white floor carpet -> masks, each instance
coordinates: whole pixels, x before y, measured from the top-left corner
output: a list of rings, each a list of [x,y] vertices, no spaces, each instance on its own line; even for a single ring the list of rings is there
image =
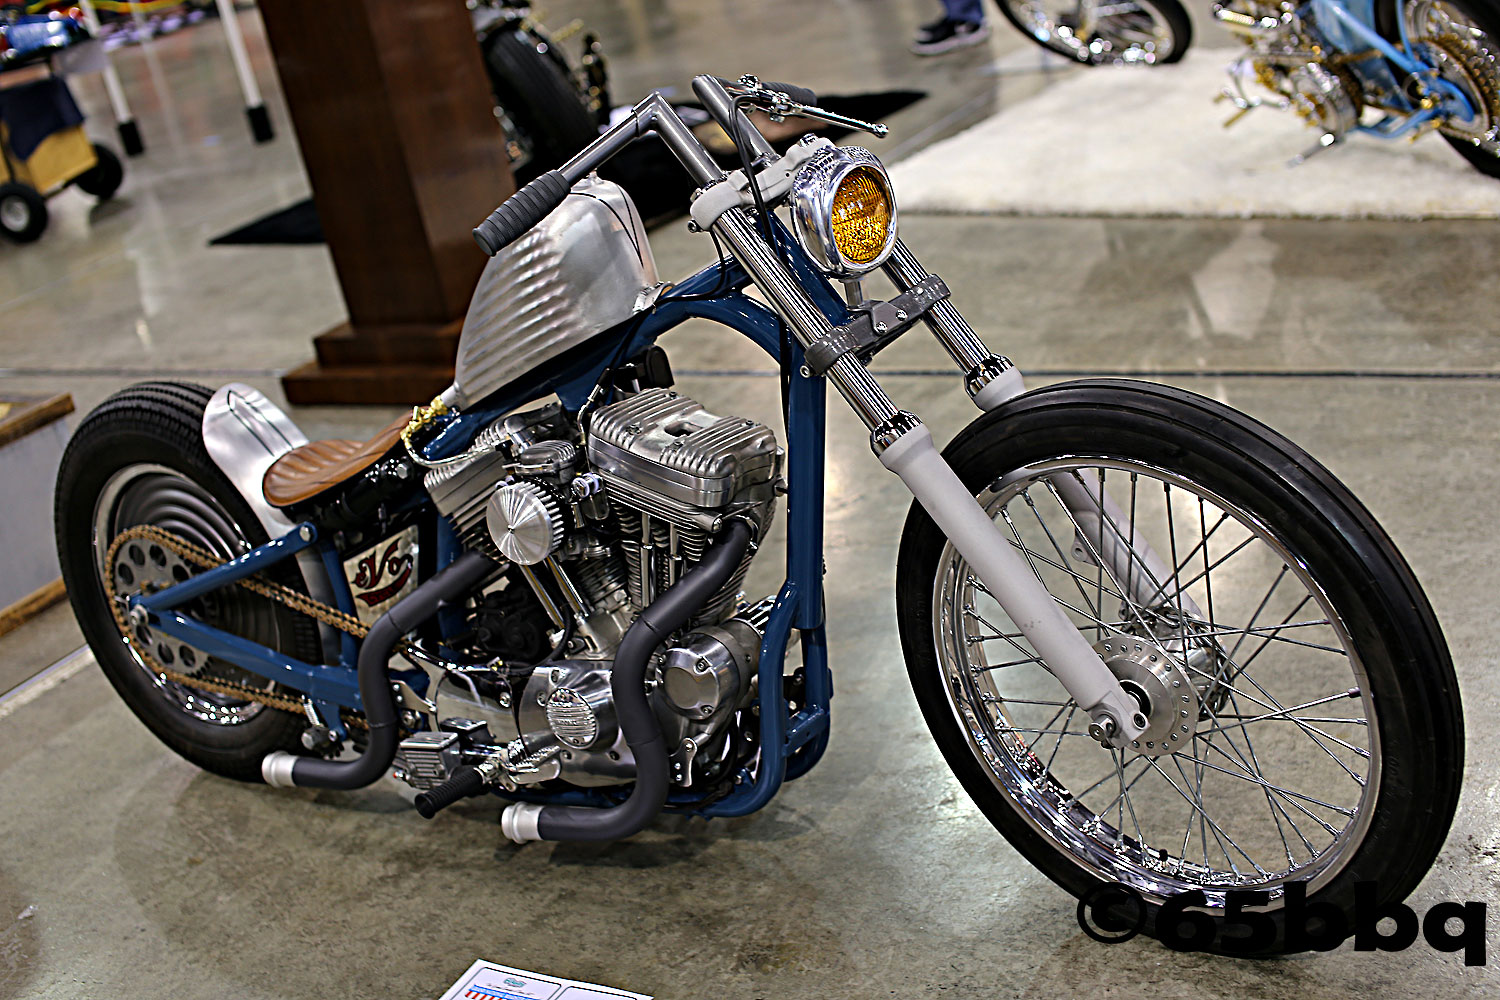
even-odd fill
[[[1311,146],[1317,134],[1292,112],[1263,106],[1228,129],[1221,127],[1234,108],[1212,101],[1226,83],[1225,68],[1239,50],[1211,49],[1190,52],[1180,65],[1081,71],[958,135],[924,149],[892,168],[898,203],[904,211],[918,212],[1219,217],[1500,217],[1500,181],[1477,173],[1436,134],[1411,143],[1357,135],[1293,168],[1287,162]]]

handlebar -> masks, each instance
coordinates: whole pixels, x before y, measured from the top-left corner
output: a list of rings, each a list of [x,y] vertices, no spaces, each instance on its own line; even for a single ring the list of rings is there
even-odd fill
[[[561,170],[554,169],[540,175],[518,190],[491,213],[472,233],[477,244],[491,257],[537,225],[566,198],[571,185]]]
[[[653,130],[660,136],[700,188],[723,180],[724,173],[659,92],[653,92],[638,104],[626,118],[558,168],[544,173],[518,190],[473,230],[474,241],[491,257],[537,225],[567,197],[572,184],[594,170],[640,136]],[[774,158],[775,151],[735,105],[734,97],[775,92],[778,106],[784,100],[790,113],[869,127],[865,124],[810,107],[817,97],[810,89],[782,83],[762,83],[749,76],[736,83],[704,75],[694,79],[693,88],[711,114],[728,129],[733,122],[742,126],[733,130],[750,144],[752,156]]]
[[[785,96],[794,102],[804,105],[815,105],[817,101],[816,93],[808,88],[786,83],[759,81],[760,89],[775,91]],[[734,95],[740,95],[751,92],[740,82],[714,77],[725,90]]]

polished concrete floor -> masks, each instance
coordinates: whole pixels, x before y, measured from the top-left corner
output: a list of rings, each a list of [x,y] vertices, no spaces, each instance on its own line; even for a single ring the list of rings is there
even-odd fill
[[[824,763],[759,814],[730,822],[666,819],[624,844],[513,846],[499,835],[494,804],[468,801],[428,824],[414,814],[394,781],[351,794],[273,791],[208,777],[163,749],[125,709],[87,658],[65,606],[0,639],[0,899],[0,997],[435,997],[477,957],[667,997],[1318,997],[1494,994],[1500,977],[1419,945],[1396,955],[1339,951],[1260,963],[1177,954],[1145,940],[1106,949],[1077,930],[1071,901],[1003,842],[947,774],[910,696],[894,635],[893,553],[909,498],[872,459],[856,419],[833,401],[829,434],[828,627],[837,689],[832,746]],[[1440,900],[1496,901],[1500,875],[1500,807],[1491,773],[1500,741],[1484,720],[1500,698],[1493,620],[1500,575],[1486,523],[1500,491],[1500,350],[1493,283],[1500,233],[1493,224],[903,217],[903,237],[948,282],[976,329],[1041,382],[1081,374],[1149,374],[1243,408],[1302,443],[1347,482],[1382,520],[1425,586],[1450,641],[1466,705],[1469,762],[1459,814],[1440,861],[1410,901],[1421,912]],[[0,244],[0,394],[70,391],[84,410],[128,382],[165,373],[208,383],[246,380],[280,399],[276,376],[309,356],[308,338],[343,317],[324,247],[205,247],[207,238],[305,195],[307,188],[279,94],[267,87],[278,141],[250,145],[215,24],[120,56],[150,152],[131,163],[120,198],[97,209],[72,191],[54,200],[53,230],[28,248]],[[918,86],[933,96],[892,119],[895,155],[1035,91],[1050,80],[1020,41],[1001,30],[982,48],[924,62],[904,53],[906,38],[931,13],[923,3],[557,2],[552,22],[583,13],[611,47],[620,98],[706,70],[794,80],[831,92]],[[779,424],[775,382],[763,356],[710,326],[690,326],[665,339],[686,391],[718,408]],[[940,349],[915,332],[879,358],[884,384],[945,439],[974,416]],[[295,410],[309,434],[355,434],[390,420],[391,409]],[[710,252],[676,224],[653,236],[663,274],[682,274]],[[272,79],[253,15],[246,22],[262,83]],[[104,137],[102,97],[87,80],[78,87]],[[774,554],[757,562],[753,583],[775,586]]]

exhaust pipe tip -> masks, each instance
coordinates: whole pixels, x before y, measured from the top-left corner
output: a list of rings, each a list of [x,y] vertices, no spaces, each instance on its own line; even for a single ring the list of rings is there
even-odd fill
[[[261,766],[262,779],[270,786],[284,788],[296,787],[292,774],[293,766],[299,758],[295,755],[281,751],[274,751],[263,758]]]
[[[543,840],[538,830],[538,822],[544,807],[540,804],[528,803],[513,803],[502,811],[500,820],[502,832],[506,837],[518,844]]]

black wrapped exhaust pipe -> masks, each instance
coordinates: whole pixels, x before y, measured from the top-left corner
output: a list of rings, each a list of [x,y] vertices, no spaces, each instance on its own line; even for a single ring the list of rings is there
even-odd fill
[[[357,663],[358,685],[370,736],[362,756],[348,761],[334,761],[298,756],[279,751],[266,755],[260,771],[269,785],[350,789],[367,786],[391,768],[398,744],[399,718],[386,666],[397,640],[436,613],[441,602],[458,598],[479,585],[496,567],[490,559],[476,552],[467,552],[402,599],[374,623],[361,644]]]
[[[618,723],[634,756],[637,772],[636,782],[626,801],[609,809],[515,803],[504,809],[501,819],[503,833],[520,844],[532,840],[569,841],[607,841],[631,836],[652,821],[665,804],[670,787],[669,758],[659,725],[647,699],[644,685],[646,669],[652,652],[686,623],[728,580],[739,565],[751,541],[751,526],[741,519],[731,520],[697,565],[643,611],[627,631],[618,648],[612,669],[611,688]]]

